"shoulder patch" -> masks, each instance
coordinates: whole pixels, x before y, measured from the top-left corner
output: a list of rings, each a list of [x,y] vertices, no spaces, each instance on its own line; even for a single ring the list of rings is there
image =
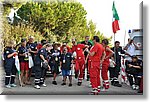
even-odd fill
[[[7,55],[9,52],[10,51],[6,51]]]
[[[42,49],[41,52],[44,52]]]

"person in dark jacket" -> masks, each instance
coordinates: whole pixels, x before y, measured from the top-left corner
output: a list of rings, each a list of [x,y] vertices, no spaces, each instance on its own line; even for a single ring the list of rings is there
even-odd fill
[[[51,50],[52,46],[51,44],[47,44],[43,45],[43,46],[38,52],[35,58],[35,86],[33,86],[37,89],[40,89],[40,86],[46,87],[45,80],[45,73],[46,69],[51,70],[50,69],[50,66],[48,64],[48,57],[47,59],[48,55],[48,52]],[[47,66],[47,68],[46,68],[42,65],[45,65],[43,64],[44,62]]]
[[[115,41],[115,46],[110,50],[114,51],[114,53],[113,58],[115,63],[115,67],[113,69],[109,69],[109,70],[111,74],[112,75],[110,79],[111,79],[111,83],[113,86],[122,87],[121,83],[120,85],[118,79],[118,78],[120,70],[121,64],[121,54],[125,54],[125,51],[121,49],[123,48],[120,46],[120,42],[119,41]]]
[[[53,79],[52,84],[57,85],[56,78],[59,73],[60,59],[60,57],[61,53],[59,49],[58,51],[58,45],[56,43],[53,45],[53,49],[50,51],[51,53],[52,58],[49,60],[49,63],[52,70],[53,75]]]
[[[138,58],[135,54],[133,57],[132,55],[132,61],[127,63],[126,71],[129,82],[132,87],[133,90],[138,90],[140,85],[140,82],[142,78],[143,74],[143,61],[139,59]]]
[[[26,43],[26,39],[22,38],[24,39],[21,39],[21,45],[18,49],[19,61],[20,62],[21,74],[22,85],[25,86],[26,84],[29,85],[31,84],[28,80],[29,75],[28,77],[29,69],[29,53],[27,48],[26,45],[27,41]],[[24,75],[25,73],[25,77]]]
[[[87,59],[87,64],[86,62],[85,67],[83,74],[84,72],[83,79],[85,76],[85,69],[87,69],[87,74],[86,72],[87,77],[86,75],[87,79],[88,82],[89,80],[89,76],[88,63],[88,58],[87,58],[88,54],[86,51],[84,51],[85,59]],[[89,46],[88,50],[90,50],[93,45],[92,44],[89,40],[89,36],[85,36],[85,41],[82,41],[81,44],[88,45]],[[85,49],[86,48],[82,49],[85,50]]]
[[[61,54],[60,63],[61,68],[63,77],[63,83],[60,85],[66,85],[66,80],[68,75],[69,77],[69,87],[72,86],[72,72],[71,68],[73,64],[72,65],[73,61],[73,58],[71,53],[69,52],[68,51],[67,47],[64,47],[62,52],[64,53]]]
[[[26,43],[27,49],[28,49],[33,61],[34,64],[35,62],[35,55],[36,55],[38,51],[37,49],[37,45],[38,44],[34,43],[34,37],[33,36],[29,36],[29,38],[27,44]],[[34,66],[31,68],[29,68],[29,74],[28,81],[30,81],[30,78],[33,70],[34,73]]]
[[[4,69],[6,74],[5,79],[5,87],[7,88],[16,87],[15,80],[16,70],[17,72],[15,64],[15,57],[18,53],[13,49],[14,45],[14,41],[10,41],[8,45],[6,47],[4,51]]]

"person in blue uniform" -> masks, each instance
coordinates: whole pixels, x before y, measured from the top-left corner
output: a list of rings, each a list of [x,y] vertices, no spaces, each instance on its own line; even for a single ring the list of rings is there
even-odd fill
[[[142,78],[143,74],[143,61],[139,59],[137,59],[139,58],[135,55],[132,56],[132,61],[129,61],[127,64],[126,71],[127,75],[130,85],[131,86],[133,90],[138,90],[140,85],[140,82]]]
[[[6,74],[5,79],[5,87],[7,88],[16,87],[15,80],[16,70],[17,72],[15,64],[15,57],[18,53],[13,49],[14,45],[14,41],[10,41],[9,43],[4,50],[4,69]]]
[[[53,49],[51,51],[52,57],[50,61],[49,62],[51,63],[49,63],[52,70],[53,75],[53,79],[52,84],[57,85],[56,78],[59,73],[60,59],[60,57],[61,53],[59,49],[58,51],[58,45],[56,43],[53,45]]]
[[[68,75],[69,77],[69,87],[73,86],[72,85],[72,72],[71,68],[73,64],[73,57],[71,53],[69,52],[68,51],[67,47],[64,47],[63,49],[63,53],[61,55],[60,61],[61,71],[62,69],[63,83],[60,85],[66,85],[66,80]]]
[[[35,55],[36,55],[38,51],[37,49],[37,45],[38,44],[34,43],[34,37],[33,36],[29,36],[29,40],[26,45],[27,46],[27,50],[28,49],[33,61],[34,64],[35,62]],[[30,81],[30,78],[33,70],[34,73],[34,66],[31,68],[29,68],[29,76],[28,81]]]
[[[31,84],[28,80],[29,75],[28,77],[29,69],[29,54],[28,50],[26,46],[26,42],[27,43],[25,38],[21,39],[21,45],[18,49],[18,53],[19,57],[18,55],[19,59],[21,72],[21,76],[22,84],[24,87],[26,84],[29,85]]]
[[[40,89],[41,86],[46,87],[45,80],[45,74],[46,68],[44,68],[42,64],[44,62],[45,64],[46,62],[48,66],[47,67],[48,70],[50,70],[50,66],[48,64],[48,57],[47,59],[48,55],[48,52],[51,50],[52,46],[53,45],[46,43],[48,44],[43,45],[43,46],[38,52],[35,58],[35,86],[33,86],[37,89]]]

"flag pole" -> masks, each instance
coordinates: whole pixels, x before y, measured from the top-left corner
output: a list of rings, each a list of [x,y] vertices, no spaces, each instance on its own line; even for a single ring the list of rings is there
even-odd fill
[[[126,36],[126,31],[125,29],[124,40],[124,46],[125,48],[125,44]]]
[[[114,60],[116,63],[116,53],[115,42],[115,32],[114,34]]]

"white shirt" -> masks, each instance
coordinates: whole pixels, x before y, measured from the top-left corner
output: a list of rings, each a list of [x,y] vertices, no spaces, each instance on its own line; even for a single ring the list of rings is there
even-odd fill
[[[135,55],[135,51],[136,49],[133,43],[131,44],[130,44],[127,50],[127,53],[131,55],[131,56]]]

